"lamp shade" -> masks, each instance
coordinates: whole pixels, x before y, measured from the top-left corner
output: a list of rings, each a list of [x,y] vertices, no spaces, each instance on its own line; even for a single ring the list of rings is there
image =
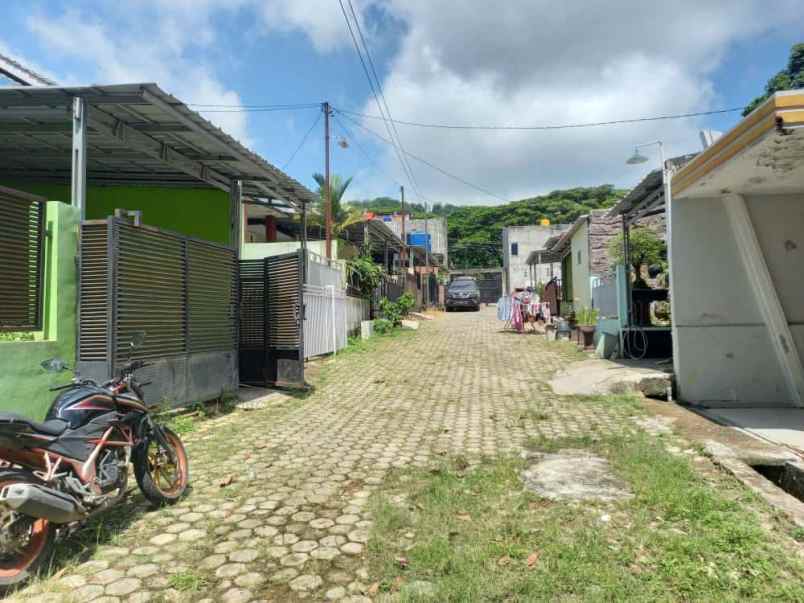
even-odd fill
[[[634,153],[629,159],[627,159],[626,163],[631,165],[645,163],[648,159],[646,156],[642,155],[636,147]]]

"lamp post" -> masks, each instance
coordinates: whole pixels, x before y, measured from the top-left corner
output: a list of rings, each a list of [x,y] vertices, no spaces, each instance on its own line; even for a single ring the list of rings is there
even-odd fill
[[[626,160],[626,164],[631,165],[641,164],[648,161],[648,157],[640,153],[639,149],[657,144],[659,154],[666,219],[668,268],[670,280],[671,321],[674,317],[674,307],[672,291],[673,283],[671,253],[671,197],[670,174],[665,159],[663,142],[660,139],[634,146],[634,154]],[[627,268],[630,266],[629,220],[623,215],[624,260]],[[628,303],[626,317],[627,323],[626,327],[630,329],[632,320],[632,306],[630,278],[626,278],[626,299]],[[676,348],[676,337],[675,328],[673,325],[671,334],[674,357],[677,361]]]

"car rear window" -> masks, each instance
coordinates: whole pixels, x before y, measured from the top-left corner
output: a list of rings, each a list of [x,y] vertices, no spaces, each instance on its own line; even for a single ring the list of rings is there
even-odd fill
[[[478,288],[475,282],[466,280],[468,281],[456,281],[450,284],[449,287],[450,290],[472,290]]]

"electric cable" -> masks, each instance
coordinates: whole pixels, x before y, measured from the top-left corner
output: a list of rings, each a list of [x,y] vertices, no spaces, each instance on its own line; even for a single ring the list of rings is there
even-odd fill
[[[413,159],[422,163],[446,176],[462,183],[467,186],[494,198],[507,204],[508,200],[478,185],[474,184],[435,165],[427,160],[420,157],[410,152],[403,149],[404,153]],[[339,109],[334,109],[342,114],[344,118],[354,123],[359,127],[375,136],[387,144],[393,144],[387,139],[370,128],[365,126],[356,120],[345,114]]]
[[[301,141],[292,154],[288,160],[282,165],[281,170],[285,170],[293,160],[297,154],[301,149],[303,147],[309,136],[315,128],[321,118],[322,113],[319,113],[311,126],[304,135]]]
[[[645,117],[572,124],[541,125],[535,126],[509,125],[483,125],[428,123],[399,120],[391,120],[393,123],[415,127],[461,130],[489,130],[528,131],[568,129],[617,125],[655,121],[679,119],[720,114],[739,111],[743,111],[743,107],[730,108],[707,111],[662,115]],[[339,109],[344,113],[369,119],[381,119],[380,116]]]
[[[342,0],[338,0],[343,15],[356,53],[359,59],[370,88],[371,92],[380,114],[384,117],[383,108],[376,88],[360,46]],[[400,144],[394,139],[393,132],[388,121],[384,119],[383,122],[403,171],[413,189],[420,198],[423,198],[410,170],[410,166],[406,161]]]

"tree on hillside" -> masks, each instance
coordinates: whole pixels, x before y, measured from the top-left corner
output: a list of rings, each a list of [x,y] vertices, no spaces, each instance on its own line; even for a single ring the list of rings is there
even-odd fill
[[[358,222],[361,218],[361,211],[344,202],[343,198],[346,191],[352,180],[351,177],[345,180],[338,175],[331,175],[330,181],[331,193],[331,202],[333,226],[333,232],[336,236],[345,228],[351,224]],[[318,191],[320,199],[317,208],[321,221],[325,221],[326,185],[326,178],[321,174],[316,172],[313,176],[319,187]]]
[[[804,88],[804,43],[800,43],[793,46],[791,49],[787,67],[769,79],[765,87],[765,93],[751,101],[746,107],[743,112],[743,116],[747,115],[776,92],[780,91]]]

